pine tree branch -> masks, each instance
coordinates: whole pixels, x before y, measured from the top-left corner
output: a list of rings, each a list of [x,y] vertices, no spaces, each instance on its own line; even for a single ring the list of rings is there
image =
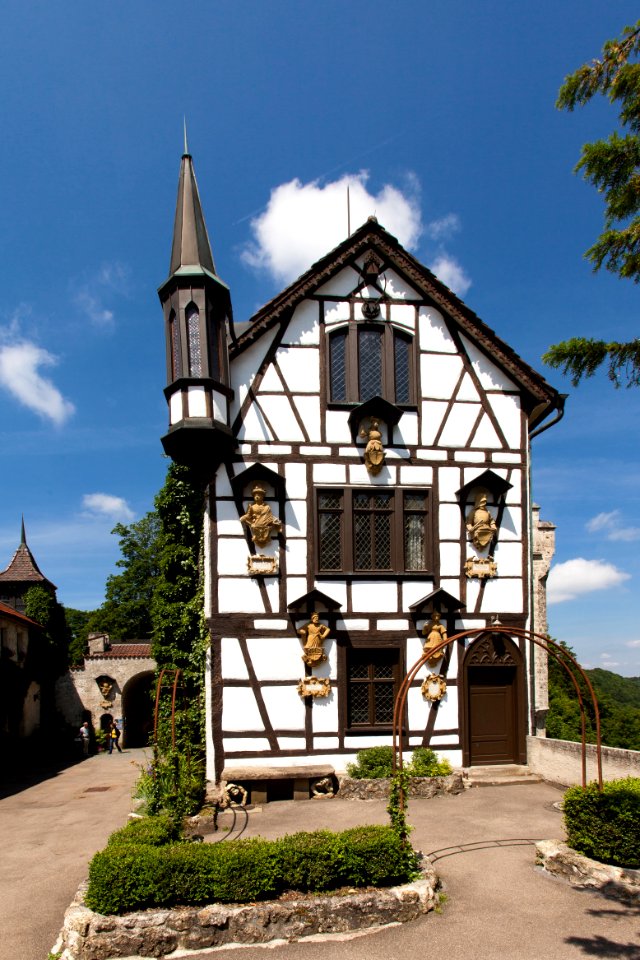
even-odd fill
[[[608,360],[607,375],[617,388],[625,381],[627,387],[640,385],[640,340],[636,339],[628,343],[612,342],[582,338],[573,338],[551,346],[542,357],[543,362],[556,369],[561,369],[563,373],[570,376],[573,386],[577,386],[583,378],[590,378]]]

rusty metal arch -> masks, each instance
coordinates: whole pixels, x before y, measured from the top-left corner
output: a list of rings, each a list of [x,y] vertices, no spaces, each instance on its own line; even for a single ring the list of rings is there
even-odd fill
[[[597,698],[591,682],[580,664],[560,645],[547,636],[520,628],[491,624],[487,626],[462,631],[432,647],[427,654],[423,654],[407,673],[400,687],[395,701],[393,720],[393,734],[394,768],[401,771],[403,767],[403,718],[409,689],[418,672],[436,653],[440,652],[458,640],[473,636],[487,634],[503,634],[507,636],[527,639],[543,649],[555,659],[568,673],[575,688],[580,709],[582,738],[581,745],[582,786],[586,788],[586,714],[581,690],[576,675],[576,671],[585,684],[593,705],[596,729],[596,748],[598,787],[601,792],[603,787],[600,718]],[[404,796],[401,790],[401,806],[404,807]]]
[[[170,679],[171,672],[174,676],[172,690],[171,713],[171,722],[172,746],[174,750],[176,745],[175,726],[175,712],[177,692],[182,671],[178,668],[174,670],[163,667],[160,672],[157,682],[154,715],[154,752],[157,748],[157,737],[159,713],[159,708],[162,686],[165,675]]]

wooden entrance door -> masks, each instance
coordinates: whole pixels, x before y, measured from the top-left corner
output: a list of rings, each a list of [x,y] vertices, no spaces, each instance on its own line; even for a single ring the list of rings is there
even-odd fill
[[[474,765],[506,764],[518,762],[517,735],[517,672],[515,666],[480,666],[468,668],[468,678],[469,764]]]

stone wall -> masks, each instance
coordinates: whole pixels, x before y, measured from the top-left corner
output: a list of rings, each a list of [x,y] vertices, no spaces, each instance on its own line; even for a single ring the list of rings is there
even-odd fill
[[[378,799],[388,799],[391,781],[387,779],[357,779],[346,776],[338,776],[339,788],[337,796],[341,799],[371,800]],[[408,793],[410,797],[430,798],[437,795],[448,794],[457,794],[465,790],[462,773],[455,773],[447,776],[427,778],[425,777],[411,778]]]
[[[581,744],[572,742],[547,738],[527,737],[528,766],[531,772],[538,774],[548,781],[567,786],[582,783],[581,762]],[[640,777],[640,751],[626,750],[603,746],[602,751],[603,779],[610,780],[629,776]],[[587,743],[587,781],[597,780],[596,747]]]
[[[60,960],[110,960],[114,958],[163,957],[176,951],[208,950],[215,947],[269,942],[275,940],[291,941],[320,934],[341,933],[412,920],[432,910],[437,902],[437,877],[431,865],[426,863],[423,870],[423,878],[402,886],[341,895],[313,896],[243,905],[212,904],[204,906],[150,909],[117,916],[101,916],[85,907],[83,899],[86,885],[81,886],[75,899],[67,911],[60,937],[53,950],[60,955]]]

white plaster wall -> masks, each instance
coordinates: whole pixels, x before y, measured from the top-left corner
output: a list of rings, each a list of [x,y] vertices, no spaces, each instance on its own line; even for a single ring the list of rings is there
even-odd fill
[[[279,736],[278,739],[279,748],[282,750],[306,750],[306,742],[305,738],[297,737],[289,737]]]
[[[274,687],[262,686],[261,691],[270,720],[275,729],[290,730],[299,730],[304,729],[305,719],[305,708],[303,699],[297,694],[297,679],[296,684],[289,687]]]
[[[223,692],[222,728],[227,731],[255,730],[259,731],[264,729],[253,690],[248,688],[238,687],[224,687]]]
[[[384,272],[382,281],[387,295],[395,299],[411,299],[415,300],[419,299],[419,295],[415,289],[411,286],[391,268],[387,268]]]
[[[352,584],[352,604],[354,612],[396,612],[398,607],[397,592],[397,585],[393,582],[361,580]]]
[[[285,474],[287,497],[291,500],[301,499],[302,500],[306,499],[307,494],[306,473],[306,468],[305,464],[292,463],[288,462],[285,465]]]
[[[459,537],[462,519],[460,508],[453,504],[441,503],[439,510],[439,522],[440,538],[451,540]]]
[[[440,570],[441,576],[456,577],[461,575],[462,564],[461,557],[461,552],[459,543],[450,543],[440,542]]]
[[[257,582],[246,575],[244,578],[222,577],[218,583],[218,608],[221,613],[242,611],[246,613],[265,613],[265,608]]]
[[[349,321],[350,317],[350,309],[348,301],[340,301],[336,302],[327,302],[324,306],[324,322],[327,327],[334,326],[338,324],[343,324]]]
[[[309,396],[297,395],[293,397],[293,402],[304,425],[308,435],[310,442],[321,442],[321,435],[320,401],[319,396],[307,395]]]
[[[521,577],[523,568],[522,563],[522,547],[520,543],[514,542],[498,542],[493,551],[493,555],[495,560],[498,565],[498,575],[502,577],[509,576]]]
[[[523,613],[523,579],[502,579],[498,578],[487,580],[481,607],[482,612],[489,612],[497,611],[507,613]]]
[[[274,440],[274,438],[265,421],[261,412],[255,404],[251,404],[245,415],[244,420],[238,431],[238,439],[241,441],[256,441],[261,442]]]
[[[259,368],[263,358],[266,354],[279,328],[275,327],[264,333],[257,342],[249,346],[236,358],[230,366],[231,385],[234,390],[234,397],[231,407],[231,415],[232,419],[237,415]]]
[[[509,446],[517,449],[521,444],[522,422],[522,416],[519,397],[514,395],[508,395],[488,393],[487,396]]]
[[[459,379],[462,368],[462,359],[456,355],[445,355],[421,354],[420,362],[422,393],[425,398],[449,400]]]
[[[282,381],[273,364],[269,364],[260,382],[259,395],[266,393],[281,393],[285,390]]]
[[[481,398],[475,385],[469,374],[465,373],[457,395],[457,400],[461,401],[480,402]]]
[[[440,467],[438,471],[439,492],[441,502],[445,502],[453,504],[458,502],[457,496],[457,492],[462,485],[460,468],[456,467]]]
[[[370,475],[363,463],[357,465],[349,465],[349,482],[354,485],[371,486],[376,486],[395,485],[397,482],[397,467],[393,466],[385,465],[378,475]]]
[[[427,446],[432,445],[443,421],[445,415],[448,407],[447,402],[441,401],[427,401],[422,403],[422,424],[421,443]]]
[[[321,733],[337,733],[339,727],[338,712],[338,698],[336,689],[333,687],[328,697],[319,698],[313,699],[312,714],[312,723],[314,734]]]
[[[504,511],[500,529],[500,541],[515,540],[522,540],[522,510],[517,507],[511,507],[507,506]]]
[[[343,611],[347,608],[347,591],[346,584],[333,581],[329,583],[324,582],[314,581],[314,588],[319,590],[326,595],[331,597],[335,602],[340,604]]]
[[[217,532],[220,537],[241,537],[244,542],[243,527],[240,521],[237,508],[234,502],[230,501],[218,500],[216,504],[217,522]],[[205,544],[209,540],[205,538]]]
[[[408,610],[411,605],[417,602],[434,590],[434,583],[432,579],[421,581],[412,581],[403,583],[401,588],[402,602],[402,612]]]
[[[307,584],[306,577],[292,577],[287,577],[286,590],[286,602],[289,604],[303,596],[307,593]]]
[[[295,310],[286,330],[285,339],[287,343],[297,343],[301,345],[319,344],[319,307],[317,302],[311,301],[303,301]]]
[[[422,485],[431,486],[433,483],[433,468],[420,466],[400,467],[400,485]]]
[[[307,529],[307,506],[306,501],[298,500],[285,502],[285,539],[292,538],[306,537]]]
[[[265,416],[280,440],[292,442],[300,442],[306,439],[295,417],[290,401],[286,396],[268,395],[260,394],[259,401]]]
[[[483,388],[487,390],[517,391],[514,383],[483,353],[462,334],[461,339],[478,377]]]
[[[313,469],[313,476],[314,484],[318,484],[333,485],[340,484],[344,485],[346,481],[346,469],[344,465],[331,464],[314,464]]]
[[[405,412],[395,430],[394,440],[396,444],[416,445],[418,442],[418,418],[417,413],[409,412]]]
[[[420,307],[419,314],[420,349],[440,353],[457,353],[457,349],[447,329],[442,315],[434,307]]]
[[[317,289],[316,293],[321,296],[335,296],[340,297],[345,296],[353,291],[358,286],[361,281],[360,275],[350,267],[345,267],[327,282]]]
[[[391,304],[390,309],[390,319],[393,324],[399,325],[409,330],[413,331],[416,325],[415,306],[407,304]]]
[[[264,751],[271,750],[268,738],[259,738],[224,738],[223,742],[225,754],[232,752],[237,753],[243,752]],[[273,760],[267,757],[267,762],[261,764],[257,762],[258,759],[264,762],[265,758],[251,758],[251,766],[263,765],[268,766],[273,765]],[[231,757],[226,760],[226,766],[232,766],[239,761],[235,758]]]
[[[306,574],[308,563],[308,549],[306,539],[292,539],[287,541],[286,546],[286,550],[287,570],[288,574]]]
[[[247,574],[247,559],[249,555],[249,551],[244,537],[219,537],[218,542],[218,571],[220,574],[241,576]]]
[[[348,412],[340,410],[326,410],[325,425],[326,441],[330,443],[351,443],[351,435],[348,423]]]
[[[480,447],[484,449],[491,448],[501,448],[503,445],[495,429],[486,413],[482,418],[470,446],[476,447]]]
[[[246,664],[237,638],[229,637],[223,637],[220,642],[221,646],[221,672],[224,680],[232,679],[247,680],[249,676]]]
[[[187,387],[187,404],[190,417],[206,417],[207,413],[207,402],[204,393],[204,387]]]
[[[463,447],[467,446],[472,431],[481,412],[481,404],[469,403],[455,403],[447,417],[442,433],[438,442],[441,446],[454,447]]]
[[[254,670],[259,681],[276,680],[289,680],[297,682],[304,673],[304,666],[301,659],[302,647],[300,640],[296,637],[288,636],[273,638],[248,638],[247,643]]]
[[[182,419],[182,394],[180,391],[172,393],[169,399],[170,424],[172,425],[178,422]]]
[[[318,393],[320,388],[319,377],[319,350],[312,348],[287,348],[281,347],[277,352],[277,362],[290,391],[294,393]]]

